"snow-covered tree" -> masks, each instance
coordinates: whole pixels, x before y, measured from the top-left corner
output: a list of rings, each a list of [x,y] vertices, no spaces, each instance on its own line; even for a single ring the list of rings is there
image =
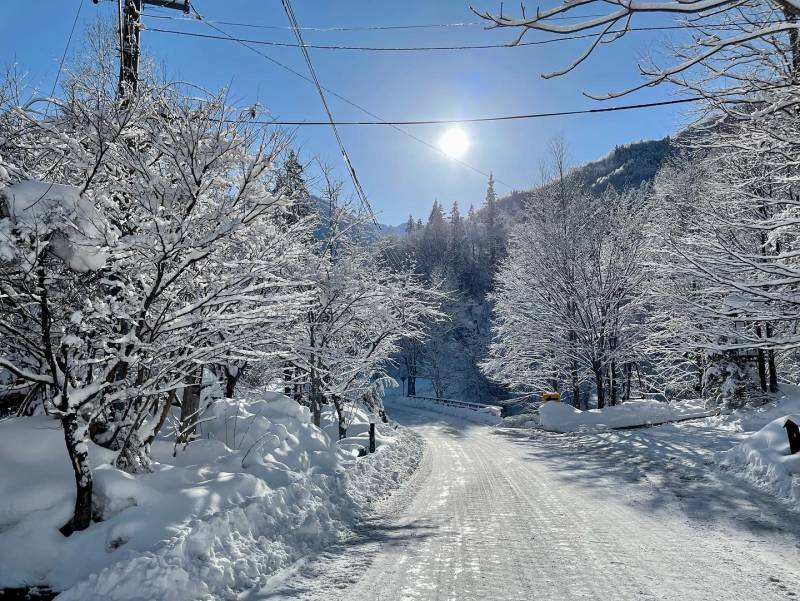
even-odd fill
[[[540,31],[563,36],[586,35],[586,48],[570,63],[542,76],[546,78],[564,75],[576,68],[600,48],[625,36],[635,26],[638,15],[661,14],[673,19],[691,34],[688,42],[671,45],[675,60],[668,67],[659,66],[652,61],[638,64],[644,80],[641,84],[622,90],[611,89],[589,96],[603,99],[618,96],[664,82],[670,82],[707,97],[716,97],[718,106],[723,105],[735,112],[741,104],[741,95],[759,95],[774,88],[776,84],[796,84],[800,73],[800,39],[797,20],[800,15],[800,5],[794,0],[752,0],[744,3],[731,0],[712,0],[701,2],[683,2],[679,0],[667,0],[652,3],[621,0],[573,0],[551,7],[521,8],[521,15],[511,16],[490,12],[478,12],[492,27],[509,28],[519,33],[514,43],[521,43],[528,31]],[[796,90],[790,90],[783,97],[797,103]]]
[[[176,86],[141,82],[137,94],[120,105],[109,82],[81,72],[66,83],[64,100],[56,101],[53,117],[42,113],[40,100],[5,111],[0,116],[0,332],[0,367],[30,389],[46,410],[60,418],[77,488],[74,514],[61,532],[85,529],[91,521],[92,480],[88,457],[88,438],[117,451],[117,463],[129,469],[147,469],[147,449],[173,402],[203,368],[224,358],[268,354],[281,346],[280,323],[303,309],[305,293],[288,268],[299,252],[293,233],[276,229],[272,215],[283,202],[268,190],[281,139],[250,124],[249,113],[238,114],[226,107],[223,96],[184,96]],[[192,416],[185,416],[183,427],[191,427]]]
[[[530,219],[513,230],[507,259],[503,262],[497,275],[497,286],[491,297],[494,302],[494,337],[484,368],[492,377],[514,388],[537,392],[565,388],[571,393],[573,404],[585,406],[585,398],[579,391],[587,383],[593,384],[599,407],[616,402],[630,391],[628,365],[637,361],[637,348],[641,339],[642,282],[644,274],[641,258],[643,246],[640,229],[644,219],[645,195],[643,189],[618,195],[612,191],[597,199],[559,179],[533,196],[529,208]]]

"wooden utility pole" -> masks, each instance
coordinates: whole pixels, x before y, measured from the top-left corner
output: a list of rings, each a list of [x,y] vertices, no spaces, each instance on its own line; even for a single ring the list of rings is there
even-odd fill
[[[135,92],[137,88],[140,51],[140,39],[142,11],[145,5],[149,5],[181,11],[188,14],[190,10],[190,0],[123,0],[118,0],[120,15],[119,19],[121,51],[120,61],[119,90],[120,98],[124,98],[129,92]],[[96,5],[100,0],[92,0]]]

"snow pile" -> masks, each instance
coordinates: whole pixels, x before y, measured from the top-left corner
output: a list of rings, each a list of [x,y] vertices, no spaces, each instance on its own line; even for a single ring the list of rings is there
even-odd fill
[[[514,428],[531,428],[540,426],[540,420],[537,413],[533,413],[525,412],[505,417],[502,422],[503,427]]]
[[[800,413],[800,386],[785,384],[781,384],[782,393],[771,400],[758,407],[745,407],[713,417],[708,419],[708,425],[734,433],[752,433],[762,428],[773,420],[792,414]]]
[[[538,411],[542,428],[549,431],[562,432],[572,432],[581,430],[629,427],[661,423],[686,418],[707,416],[708,412],[700,405],[683,404],[679,406],[652,400],[632,400],[619,405],[586,411],[581,411],[566,403],[554,402],[543,403]]]
[[[459,417],[466,420],[491,425],[498,425],[503,422],[500,416],[501,412],[501,408],[496,406],[487,406],[476,409],[447,405],[427,400],[407,397],[391,396],[391,401],[404,405],[419,408],[431,412]]]
[[[19,235],[28,234],[39,236],[52,233],[48,243],[53,253],[64,261],[71,269],[81,272],[95,271],[103,267],[108,257],[107,251],[103,247],[108,230],[107,225],[92,202],[81,195],[78,187],[45,182],[25,181],[3,188],[0,192],[0,258],[11,260],[18,253],[13,241],[12,229]]]
[[[134,476],[109,466],[113,454],[94,446],[89,451],[94,464],[96,520],[90,528],[65,539],[57,530],[69,518],[74,497],[74,486],[58,421],[44,416],[7,419],[0,426],[0,588],[40,585],[64,591],[59,600],[200,599],[235,599],[241,590],[262,585],[271,574],[335,541],[345,531],[355,511],[386,495],[414,470],[421,444],[408,432],[380,425],[378,453],[358,459],[349,447],[363,439],[365,412],[354,412],[351,426],[355,440],[340,446],[325,431],[312,426],[308,409],[277,393],[268,393],[247,401],[222,400],[215,404],[198,430],[201,438],[176,451],[174,440],[164,436],[153,444],[153,472]],[[325,430],[331,430],[332,412],[326,412]]]
[[[748,480],[776,495],[800,507],[800,452],[790,456],[790,447],[787,432],[784,426],[788,418],[800,425],[800,412],[775,419],[731,449],[721,454],[721,465],[734,471]]]

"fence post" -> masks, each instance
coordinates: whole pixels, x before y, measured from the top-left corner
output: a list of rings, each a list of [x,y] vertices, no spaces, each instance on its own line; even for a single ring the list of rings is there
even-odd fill
[[[790,419],[786,419],[783,427],[787,430],[790,446],[790,454],[795,454],[800,452],[800,426]]]
[[[369,428],[369,452],[374,453],[376,449],[375,430],[375,423],[370,423]]]

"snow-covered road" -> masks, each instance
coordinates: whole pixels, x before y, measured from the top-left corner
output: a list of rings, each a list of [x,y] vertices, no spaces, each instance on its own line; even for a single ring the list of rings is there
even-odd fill
[[[428,443],[420,469],[367,523],[360,524],[353,536],[328,552],[275,578],[269,587],[242,599],[405,600],[487,600],[650,599],[750,601],[800,598],[800,559],[797,517],[723,474],[697,485],[695,466],[682,462],[679,442],[670,448],[660,469],[656,460],[628,465],[624,456],[592,457],[604,449],[576,446],[573,438],[533,437],[418,411],[404,410],[392,415],[418,432]],[[652,450],[640,449],[645,457]]]

